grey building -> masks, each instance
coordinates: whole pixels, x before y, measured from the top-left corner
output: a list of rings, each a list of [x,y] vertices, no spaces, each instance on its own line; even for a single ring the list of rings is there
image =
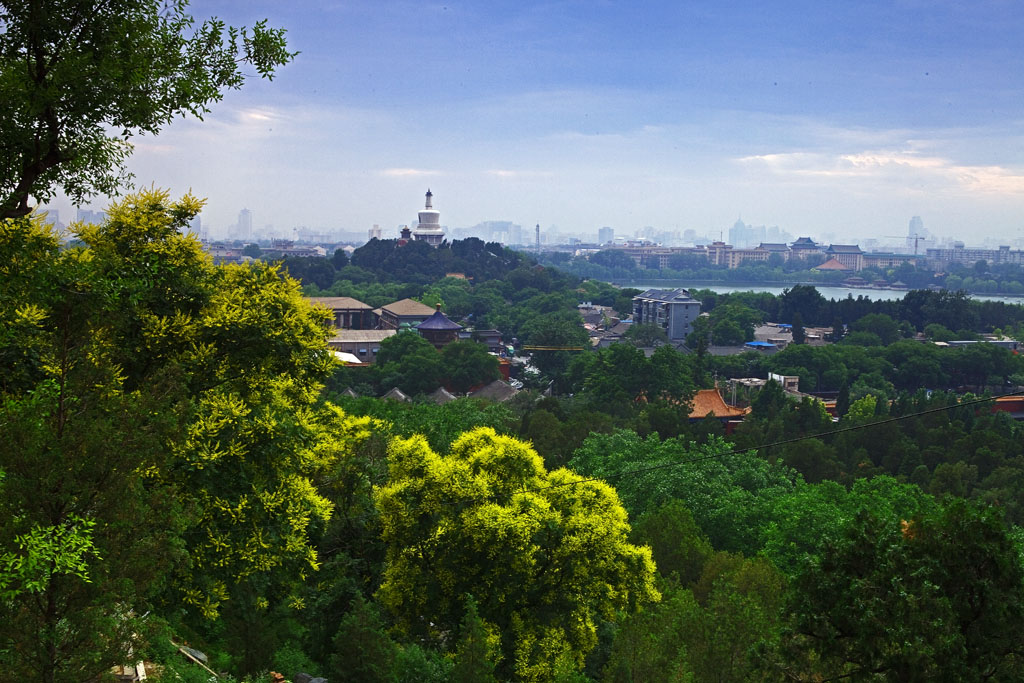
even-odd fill
[[[665,290],[649,289],[633,298],[633,324],[655,324],[665,330],[670,340],[681,341],[692,331],[693,321],[700,315],[700,302],[690,296],[688,291],[684,289]]]

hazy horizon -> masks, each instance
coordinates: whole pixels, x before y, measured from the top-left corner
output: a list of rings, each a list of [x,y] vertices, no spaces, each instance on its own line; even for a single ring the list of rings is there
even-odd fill
[[[378,223],[385,236],[395,236],[397,225],[413,223],[429,186],[445,225],[459,228],[497,219],[586,237],[606,225],[625,238],[648,225],[660,231],[725,232],[738,219],[820,239],[830,234],[847,241],[906,234],[910,216],[919,215],[930,234],[979,244],[987,239],[1013,244],[1024,236],[1021,96],[1024,60],[1017,45],[1024,23],[1024,9],[1007,1],[962,3],[909,0],[836,4],[549,2],[440,3],[362,2],[319,4],[233,1],[193,2],[192,13],[250,25],[262,17],[288,30],[289,46],[302,53],[270,83],[253,80],[215,107],[205,121],[177,120],[158,137],[138,138],[130,165],[139,186],[153,185],[209,198],[202,220],[222,235],[244,207],[252,210],[256,231],[271,223],[281,235],[296,226],[361,233]],[[69,203],[57,201],[63,221],[73,217]]]

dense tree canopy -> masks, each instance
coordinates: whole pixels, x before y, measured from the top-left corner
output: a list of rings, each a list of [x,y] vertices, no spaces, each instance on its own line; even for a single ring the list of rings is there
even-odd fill
[[[5,665],[19,679],[86,681],[120,660],[130,642],[145,638],[149,630],[135,619],[166,600],[212,619],[227,601],[232,610],[259,609],[290,595],[292,585],[318,565],[310,528],[328,518],[331,504],[312,487],[311,476],[334,467],[362,436],[362,424],[317,401],[321,381],[334,365],[326,348],[323,315],[304,304],[297,284],[269,265],[214,267],[194,239],[180,232],[201,205],[190,196],[173,203],[165,193],[149,191],[110,207],[105,224],[80,228],[81,246],[60,250],[57,239],[37,220],[17,219],[1,223],[0,319],[12,322],[0,340],[0,358],[7,367],[0,411],[7,447],[0,450],[4,495],[0,502],[0,557],[30,558],[41,547],[67,568],[22,582],[17,595],[2,604],[1,641],[17,643]],[[41,533],[50,539],[49,546],[24,542]]]
[[[437,455],[420,436],[394,442],[389,452],[390,482],[376,493],[388,550],[387,565],[378,595],[406,631],[443,643],[445,633],[457,630],[466,610],[465,595],[472,594],[478,602],[480,617],[501,635],[502,674],[525,680],[547,680],[559,660],[578,665],[596,643],[597,621],[614,617],[615,611],[657,599],[650,550],[629,544],[626,514],[612,488],[596,481],[586,481],[566,469],[548,472],[529,445],[485,428],[471,431],[453,443],[450,455]]]
[[[893,681],[945,679],[971,681],[1019,679],[1024,668],[1020,654],[1019,627],[1024,619],[1024,578],[1018,553],[993,510],[984,510],[956,500],[937,511],[922,516],[881,518],[865,510],[839,535],[828,540],[820,560],[810,562],[794,584],[795,629],[789,645],[797,668],[809,665],[831,677],[847,677],[853,680],[889,680]]]

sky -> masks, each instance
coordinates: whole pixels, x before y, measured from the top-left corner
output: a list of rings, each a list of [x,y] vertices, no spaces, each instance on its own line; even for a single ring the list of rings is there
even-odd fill
[[[608,225],[625,238],[646,226],[718,236],[741,217],[747,224],[777,226],[792,234],[854,242],[907,234],[910,217],[920,215],[928,232],[978,245],[988,241],[1017,244],[1024,236],[1024,8],[1017,0],[963,0],[669,2],[449,0],[438,2],[366,1],[192,0],[191,13],[247,26],[260,19],[287,30],[289,46],[301,53],[269,83],[252,77],[240,91],[229,93],[204,120],[177,120],[155,137],[137,137],[130,167],[139,183],[207,197],[203,220],[216,234],[234,223],[242,207],[252,210],[257,230],[270,223],[282,235],[295,226],[361,231],[379,223],[386,236],[397,236],[397,225],[413,222],[429,187],[444,224],[456,228],[499,219],[596,238],[597,228]]]

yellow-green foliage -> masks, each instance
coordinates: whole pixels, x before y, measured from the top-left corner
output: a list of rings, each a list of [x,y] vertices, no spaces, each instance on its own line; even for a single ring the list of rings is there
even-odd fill
[[[175,489],[185,519],[173,522],[191,561],[182,563],[173,579],[185,601],[212,617],[239,583],[262,587],[288,585],[318,566],[309,537],[311,525],[330,516],[331,504],[315,489],[312,478],[352,456],[353,445],[366,436],[366,420],[353,420],[336,408],[318,403],[322,381],[336,364],[326,344],[325,311],[312,309],[302,298],[299,285],[274,266],[262,264],[215,266],[195,238],[184,231],[203,203],[190,195],[174,202],[166,192],[149,189],[111,205],[104,224],[71,226],[81,245],[61,250],[54,235],[39,219],[0,222],[0,364],[0,394],[19,396],[48,380],[74,395],[120,395],[158,402],[177,426],[159,458],[138,452],[135,473],[150,482]],[[98,369],[88,384],[76,385],[75,374],[87,366]]]
[[[477,598],[481,619],[501,634],[505,672],[525,681],[549,680],[566,659],[581,667],[584,655],[596,644],[596,620],[614,618],[616,611],[658,600],[650,549],[629,544],[627,516],[613,488],[602,482],[585,480],[565,469],[547,473],[541,459],[528,444],[485,427],[461,435],[447,456],[434,453],[422,437],[394,441],[389,451],[389,484],[374,492],[387,546],[387,565],[378,598],[393,611],[403,629],[442,642],[460,623],[467,593]]]

